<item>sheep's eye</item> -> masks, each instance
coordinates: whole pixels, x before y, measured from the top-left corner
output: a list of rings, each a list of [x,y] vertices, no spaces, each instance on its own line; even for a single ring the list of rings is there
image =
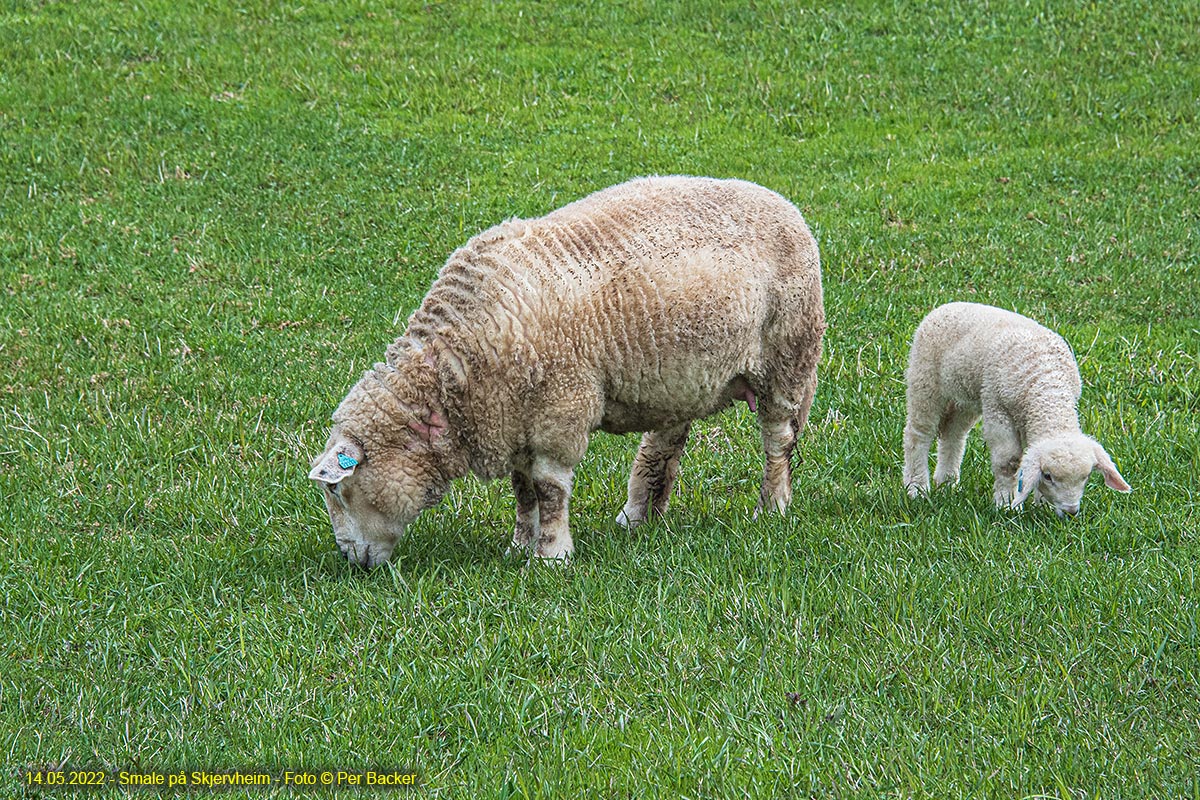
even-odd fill
[[[338,494],[338,484],[334,483],[326,483],[325,488],[332,494]]]
[[[1043,479],[1048,483],[1054,483],[1054,479],[1051,473],[1043,473]]]

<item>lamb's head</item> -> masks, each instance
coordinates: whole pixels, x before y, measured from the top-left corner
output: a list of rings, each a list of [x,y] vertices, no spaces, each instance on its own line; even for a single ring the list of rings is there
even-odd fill
[[[1020,506],[1031,493],[1050,503],[1059,517],[1078,513],[1083,492],[1092,471],[1100,471],[1107,486],[1119,492],[1127,493],[1132,490],[1119,473],[1111,458],[1100,444],[1082,433],[1074,433],[1035,441],[1027,449],[1019,465],[1017,490],[1013,502],[1014,507]]]

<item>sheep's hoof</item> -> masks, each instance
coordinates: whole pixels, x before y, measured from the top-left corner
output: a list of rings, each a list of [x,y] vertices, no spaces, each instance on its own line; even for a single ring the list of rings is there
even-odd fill
[[[907,493],[910,498],[915,499],[929,494],[929,489],[928,485],[910,484],[907,487]]]
[[[574,550],[573,541],[569,534],[561,534],[552,538],[544,538],[538,542],[530,561],[537,561],[543,563],[550,563],[565,564],[572,558]]]
[[[635,515],[630,515],[630,509],[627,507],[621,510],[615,519],[615,522],[628,530],[632,530],[644,523],[646,519],[645,515],[637,516],[635,511]]]
[[[557,555],[546,555],[539,553],[535,553],[528,561],[525,568],[528,569],[533,568],[532,565],[542,565],[553,568],[564,568],[573,562],[573,552],[569,551],[565,551]]]
[[[765,503],[760,499],[753,512],[752,519],[757,520],[764,511],[777,514],[781,516],[785,516],[789,505],[788,501],[782,498],[774,498]]]
[[[1005,508],[1020,509],[1020,504],[1014,502],[1012,492],[1004,490],[999,490],[994,493],[994,500],[995,506],[999,509]]]
[[[530,551],[530,545],[511,542],[504,552],[504,558],[528,558]]]

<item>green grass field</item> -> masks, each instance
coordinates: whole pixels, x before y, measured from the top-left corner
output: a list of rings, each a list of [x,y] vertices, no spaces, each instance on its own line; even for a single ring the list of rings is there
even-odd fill
[[[787,3],[321,3],[51,2],[0,3],[0,386],[0,791],[7,796],[64,794],[27,785],[29,772],[60,765],[108,770],[415,769],[420,797],[1135,797],[1200,796],[1200,601],[1196,578],[1200,450],[1200,7],[1195,2]],[[744,405],[699,425],[684,457],[680,490],[669,517],[629,534],[614,524],[637,439],[597,434],[577,477],[572,519],[579,558],[567,569],[525,569],[503,557],[514,515],[508,486],[466,480],[412,528],[391,565],[365,574],[344,563],[308,471],[338,400],[399,332],[448,254],[471,235],[510,216],[536,216],[596,189],[651,172],[749,178],[789,196],[808,217],[822,247],[829,334],[790,516],[751,520],[761,466],[756,422]],[[953,298],[989,302],[1031,315],[1063,334],[1076,350],[1085,384],[1080,420],[1108,449],[1135,490],[1121,497],[1093,481],[1078,519],[993,510],[985,447],[973,434],[960,487],[910,502],[900,486],[903,374],[910,334],[926,311]],[[247,797],[312,795],[278,788],[244,791]]]

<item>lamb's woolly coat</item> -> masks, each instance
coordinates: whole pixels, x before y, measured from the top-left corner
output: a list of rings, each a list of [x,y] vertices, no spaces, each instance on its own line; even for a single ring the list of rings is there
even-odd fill
[[[383,559],[405,523],[443,494],[450,479],[472,471],[485,479],[511,474],[519,508],[514,543],[545,557],[567,557],[572,547],[565,516],[573,469],[585,453],[590,431],[645,432],[621,521],[632,525],[665,508],[690,422],[744,399],[760,412],[767,458],[761,502],[782,511],[791,497],[788,455],[812,401],[825,322],[817,245],[799,212],[779,195],[751,183],[686,177],[643,178],[604,190],[535,220],[510,220],[474,237],[452,255],[401,337],[387,350],[387,361],[365,375],[336,410],[334,431],[311,476],[327,487],[333,525],[344,551],[363,564]],[[362,467],[338,470],[335,455],[355,451]]]
[[[958,479],[967,434],[982,415],[984,436],[990,447],[994,477],[994,499],[997,505],[1019,505],[1032,491],[1041,494],[1060,512],[1076,513],[1089,472],[1100,469],[1111,488],[1129,491],[1102,447],[1080,431],[1077,408],[1082,386],[1075,358],[1063,337],[1024,316],[987,305],[956,302],[934,309],[920,324],[913,339],[907,376],[907,421],[905,431],[905,485],[913,496],[929,489],[928,450],[935,435],[938,440],[936,483]]]

